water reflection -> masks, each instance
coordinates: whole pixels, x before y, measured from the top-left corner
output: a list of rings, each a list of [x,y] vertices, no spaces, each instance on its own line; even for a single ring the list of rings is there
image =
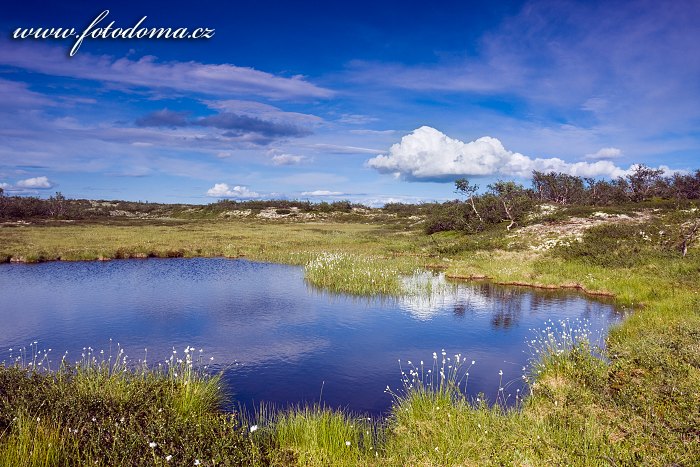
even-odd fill
[[[301,267],[236,260],[182,259],[119,260],[106,263],[46,263],[34,265],[0,265],[0,290],[7,291],[0,304],[0,362],[6,357],[5,350],[35,341],[61,354],[65,350],[76,360],[82,347],[106,348],[110,338],[122,345],[133,358],[140,358],[147,346],[149,361],[166,359],[174,346],[204,348],[206,357],[214,356],[215,368],[224,372],[224,382],[237,401],[251,408],[260,401],[281,404],[318,401],[323,386],[323,401],[329,405],[374,413],[386,411],[392,402],[383,389],[401,383],[397,360],[430,361],[433,352],[442,348],[478,362],[470,372],[469,393],[496,394],[499,381],[498,369],[504,371],[504,381],[519,381],[521,367],[527,363],[525,340],[548,319],[588,319],[593,329],[604,329],[618,317],[612,305],[573,294],[504,287],[483,283],[465,284],[446,281],[444,275],[427,273],[404,279],[418,292],[399,299],[354,297],[317,291],[305,284]]]
[[[563,307],[581,304],[581,296],[564,291],[544,290],[536,290],[520,287],[507,287],[484,282],[469,283],[450,281],[446,279],[444,273],[422,272],[403,279],[402,286],[412,292],[408,296],[399,298],[397,303],[399,308],[407,312],[415,319],[421,321],[428,321],[449,312],[456,318],[464,318],[470,315],[477,316],[488,314],[492,328],[508,329],[519,324],[524,311],[531,315],[551,312],[553,302]],[[583,318],[590,318],[592,313],[600,313],[599,302],[583,301]],[[609,319],[616,319],[618,313],[613,307],[609,307]]]

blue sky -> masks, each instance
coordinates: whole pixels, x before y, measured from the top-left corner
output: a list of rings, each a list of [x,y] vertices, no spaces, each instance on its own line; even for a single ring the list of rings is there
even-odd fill
[[[700,168],[700,3],[696,1],[573,2],[561,1],[505,2],[356,2],[145,2],[45,4],[31,1],[7,4],[0,19],[0,185],[9,194],[48,196],[58,190],[68,197],[206,203],[220,199],[282,198],[320,200],[349,199],[374,205],[389,201],[441,200],[454,197],[452,181],[462,176],[484,186],[498,178],[526,181],[531,170],[556,170],[584,176],[613,177],[625,174],[635,162],[680,171]],[[147,15],[141,27],[212,28],[216,34],[207,40],[86,39],[72,58],[68,55],[76,39],[12,40],[15,28],[60,27],[83,31],[101,11],[111,10],[99,26],[128,28]]]

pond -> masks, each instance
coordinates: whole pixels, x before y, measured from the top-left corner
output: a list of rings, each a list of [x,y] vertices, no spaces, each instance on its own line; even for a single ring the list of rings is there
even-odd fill
[[[472,396],[482,392],[490,399],[497,397],[501,369],[510,394],[520,387],[522,371],[532,354],[525,343],[535,336],[533,329],[542,329],[552,320],[582,321],[601,334],[621,316],[610,303],[590,300],[579,294],[504,287],[481,283],[448,284],[439,276],[426,278],[434,283],[432,297],[411,296],[399,299],[359,297],[325,293],[305,284],[303,267],[218,258],[139,259],[104,262],[57,262],[21,265],[0,265],[0,360],[8,361],[10,348],[28,347],[35,340],[39,349],[50,349],[55,362],[67,351],[70,362],[79,360],[83,347],[92,347],[96,353],[118,342],[132,361],[147,357],[149,362],[166,360],[175,348],[180,355],[185,346],[205,349],[203,354],[215,370],[224,370],[225,389],[239,403],[251,409],[263,401],[280,406],[321,400],[326,405],[371,414],[387,413],[393,399],[384,389],[402,387],[398,360],[432,363],[433,352],[461,355],[476,362],[470,370],[467,392]]]

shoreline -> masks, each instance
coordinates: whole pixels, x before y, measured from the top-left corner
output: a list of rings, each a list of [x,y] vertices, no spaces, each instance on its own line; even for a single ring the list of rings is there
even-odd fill
[[[545,284],[522,281],[501,281],[484,274],[476,274],[466,275],[445,273],[445,278],[456,281],[473,282],[482,281],[497,285],[530,288],[545,290],[576,290],[585,295],[596,297],[615,298],[617,294],[602,290],[591,290],[578,283],[552,284]],[[203,256],[199,255],[190,256],[182,252],[182,254],[172,255],[145,254],[139,253],[126,256],[105,257],[101,256],[94,259],[65,259],[60,257],[56,258],[29,260],[23,257],[12,257],[0,262],[0,264],[36,264],[52,262],[79,262],[83,261],[90,262],[103,262],[134,259],[162,259],[185,258],[204,258],[247,259],[247,255],[230,256],[222,255]],[[448,267],[441,265],[424,265],[424,270],[444,270]],[[287,262],[269,261],[279,264],[292,264]],[[255,259],[251,261],[268,262],[259,259]]]

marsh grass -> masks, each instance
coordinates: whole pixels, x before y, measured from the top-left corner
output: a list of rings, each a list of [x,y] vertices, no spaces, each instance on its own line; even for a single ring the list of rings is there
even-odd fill
[[[330,409],[318,404],[310,406],[299,406],[282,410],[264,408],[258,413],[251,438],[273,447],[270,461],[274,464],[305,465],[336,465],[340,466],[373,465],[372,459],[377,459],[383,446],[382,439],[383,432],[381,424],[369,417],[357,415],[349,412]]]
[[[403,277],[414,272],[418,261],[410,257],[405,257],[400,259],[344,253],[324,253],[315,257],[305,265],[305,280],[315,286],[333,292],[341,292],[356,295],[375,295],[396,296],[411,292],[404,287]]]
[[[207,389],[176,397],[184,388],[168,372],[117,376],[112,383],[105,375],[99,384],[75,384],[77,369],[49,363],[53,376],[44,373],[43,358],[27,354],[20,369],[13,363],[0,368],[0,460],[22,465],[50,465],[56,457],[59,465],[121,465],[126,458],[136,465],[160,465],[169,454],[182,465],[193,465],[196,459],[230,465],[264,464],[287,465],[329,465],[330,460],[361,465],[697,465],[700,454],[700,256],[696,246],[685,257],[645,250],[643,259],[631,261],[608,250],[616,249],[617,239],[607,249],[596,248],[595,238],[573,255],[519,249],[489,233],[466,238],[456,233],[428,236],[408,230],[363,224],[262,224],[233,221],[213,223],[199,221],[164,225],[81,225],[0,228],[0,258],[51,259],[96,259],[100,257],[167,256],[169,252],[190,256],[231,256],[304,265],[328,252],[352,256],[347,266],[380,264],[402,277],[427,264],[444,265],[448,276],[486,276],[494,282],[548,286],[579,286],[588,291],[612,294],[617,304],[635,311],[609,331],[600,359],[594,347],[582,340],[573,341],[562,351],[554,346],[538,356],[530,371],[525,372],[532,389],[517,410],[466,398],[459,391],[412,388],[396,400],[390,418],[377,429],[378,449],[337,450],[354,432],[356,419],[345,413],[303,407],[262,423],[254,433],[235,416],[212,409],[215,397],[194,403]],[[332,273],[338,284],[344,275]],[[306,432],[318,434],[304,439]]]
[[[334,292],[346,292],[358,295],[378,294],[389,295],[396,295],[400,292],[399,271],[390,261],[369,257],[337,253],[324,253],[309,261],[305,267],[305,277],[307,281],[316,286]]]
[[[114,356],[85,349],[79,361],[70,363],[64,358],[53,371],[44,362],[49,360],[44,352],[39,359],[43,365],[22,364],[22,357],[15,357],[13,362],[0,367],[0,465],[195,465],[234,465],[260,462],[264,454],[246,438],[236,415],[221,412],[222,393],[219,376],[209,376],[201,363],[191,356],[192,350],[187,347],[181,360],[174,356],[159,366],[149,367],[142,361],[131,365],[119,347]]]

